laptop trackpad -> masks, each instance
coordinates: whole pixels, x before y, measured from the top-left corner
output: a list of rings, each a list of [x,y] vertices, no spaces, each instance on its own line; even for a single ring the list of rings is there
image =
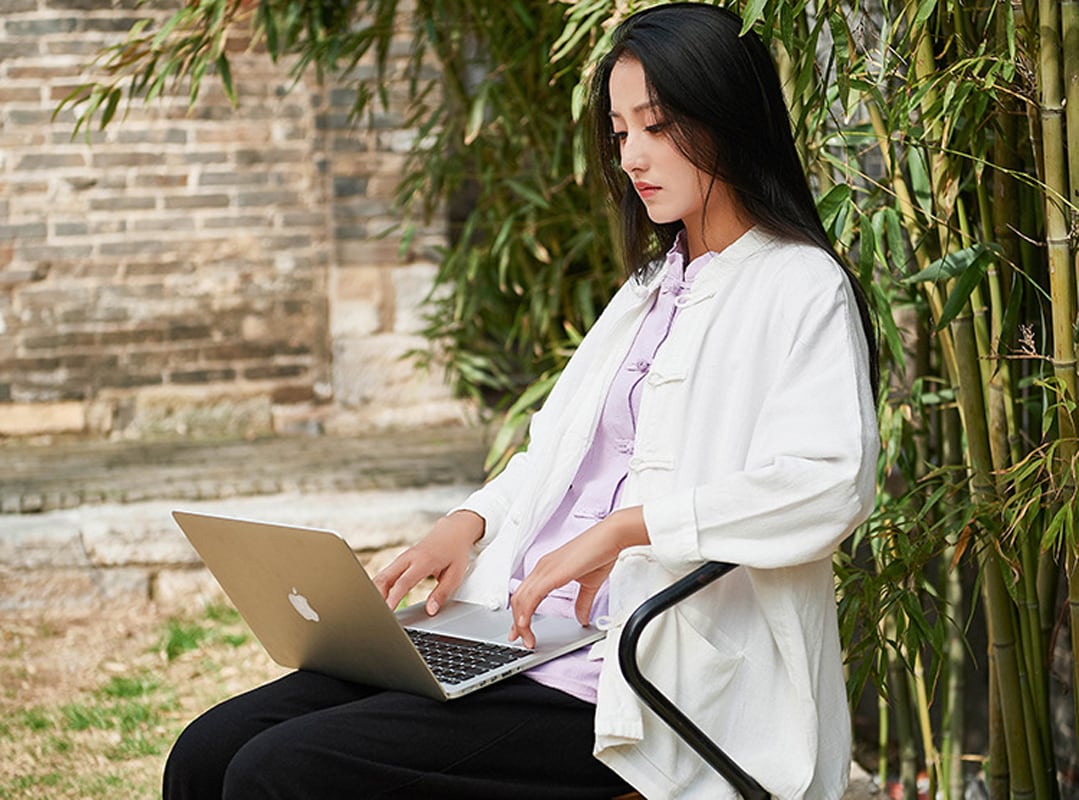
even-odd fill
[[[411,606],[398,612],[398,618],[403,626],[468,638],[485,640],[507,645],[512,616],[509,609],[492,610],[482,605],[454,601],[449,603],[434,617],[428,616],[423,609],[422,603]],[[587,635],[588,629],[583,628],[576,620],[537,615],[533,619],[533,632],[537,635],[537,647],[552,646],[573,641]]]
[[[458,602],[449,602],[433,617],[426,615],[422,603],[411,606],[397,613],[402,626],[467,638],[488,640],[506,645],[511,623],[511,612],[506,609],[492,610],[477,604]]]

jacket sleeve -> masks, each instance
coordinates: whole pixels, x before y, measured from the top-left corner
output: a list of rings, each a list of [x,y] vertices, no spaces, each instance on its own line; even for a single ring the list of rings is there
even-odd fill
[[[532,462],[549,463],[542,458],[534,457],[536,453],[557,447],[564,429],[564,422],[578,395],[578,390],[593,379],[598,366],[607,355],[600,344],[609,341],[610,330],[640,303],[643,289],[631,279],[622,286],[578,346],[542,406],[532,417],[529,424],[529,446],[511,458],[504,470],[467,498],[456,510],[465,509],[473,511],[483,517],[486,523],[484,537],[480,541],[481,547],[502,527],[514,499],[529,488],[529,477],[534,477]]]
[[[754,419],[745,420],[754,427],[743,470],[723,474],[701,485],[685,487],[644,503],[645,521],[656,557],[672,571],[703,560],[726,561],[759,568],[787,567],[829,557],[836,547],[871,511],[879,444],[874,401],[868,375],[867,346],[851,289],[842,275],[835,280],[788,286],[780,303],[798,303],[789,316],[793,343],[782,355],[777,372]]]

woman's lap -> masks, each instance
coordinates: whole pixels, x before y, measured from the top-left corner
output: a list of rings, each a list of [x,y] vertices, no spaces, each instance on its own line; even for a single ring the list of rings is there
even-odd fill
[[[225,798],[254,797],[396,797],[484,798],[608,797],[626,790],[625,784],[591,756],[594,707],[520,676],[445,704],[409,694],[377,690],[302,671],[221,704],[193,722],[176,743],[165,770],[165,800],[217,797],[223,782]]]

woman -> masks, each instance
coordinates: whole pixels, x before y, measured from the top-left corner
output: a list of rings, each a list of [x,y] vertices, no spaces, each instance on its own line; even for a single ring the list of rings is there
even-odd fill
[[[777,798],[839,798],[845,785],[851,750],[831,570],[831,553],[871,509],[876,456],[874,337],[861,291],[830,249],[799,163],[775,69],[757,36],[738,37],[742,21],[717,7],[686,3],[647,9],[620,24],[592,82],[591,107],[595,162],[622,213],[624,254],[631,276],[585,338],[531,427],[530,447],[374,579],[392,607],[427,575],[438,580],[426,603],[432,615],[449,596],[512,608],[515,622],[508,636],[532,646],[531,616],[537,610],[611,624],[606,641],[445,705],[300,672],[223,704],[194,722],[178,740],[165,771],[166,797],[227,797],[611,797],[634,787],[648,797],[734,797],[733,790],[638,702],[620,677],[615,650],[620,623],[643,599],[707,559],[744,565],[653,624],[643,648],[646,673],[743,767]]]

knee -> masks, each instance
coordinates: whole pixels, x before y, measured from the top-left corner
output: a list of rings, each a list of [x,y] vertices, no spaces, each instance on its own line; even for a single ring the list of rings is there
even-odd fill
[[[303,771],[292,764],[290,741],[274,735],[274,731],[268,731],[252,739],[239,749],[228,764],[224,774],[222,800],[238,800],[255,797],[267,799],[303,796],[294,792],[292,784]]]
[[[165,764],[163,776],[163,800],[185,800],[189,798],[220,796],[220,782],[229,756],[219,747],[210,725],[203,716],[188,725],[173,744]]]

